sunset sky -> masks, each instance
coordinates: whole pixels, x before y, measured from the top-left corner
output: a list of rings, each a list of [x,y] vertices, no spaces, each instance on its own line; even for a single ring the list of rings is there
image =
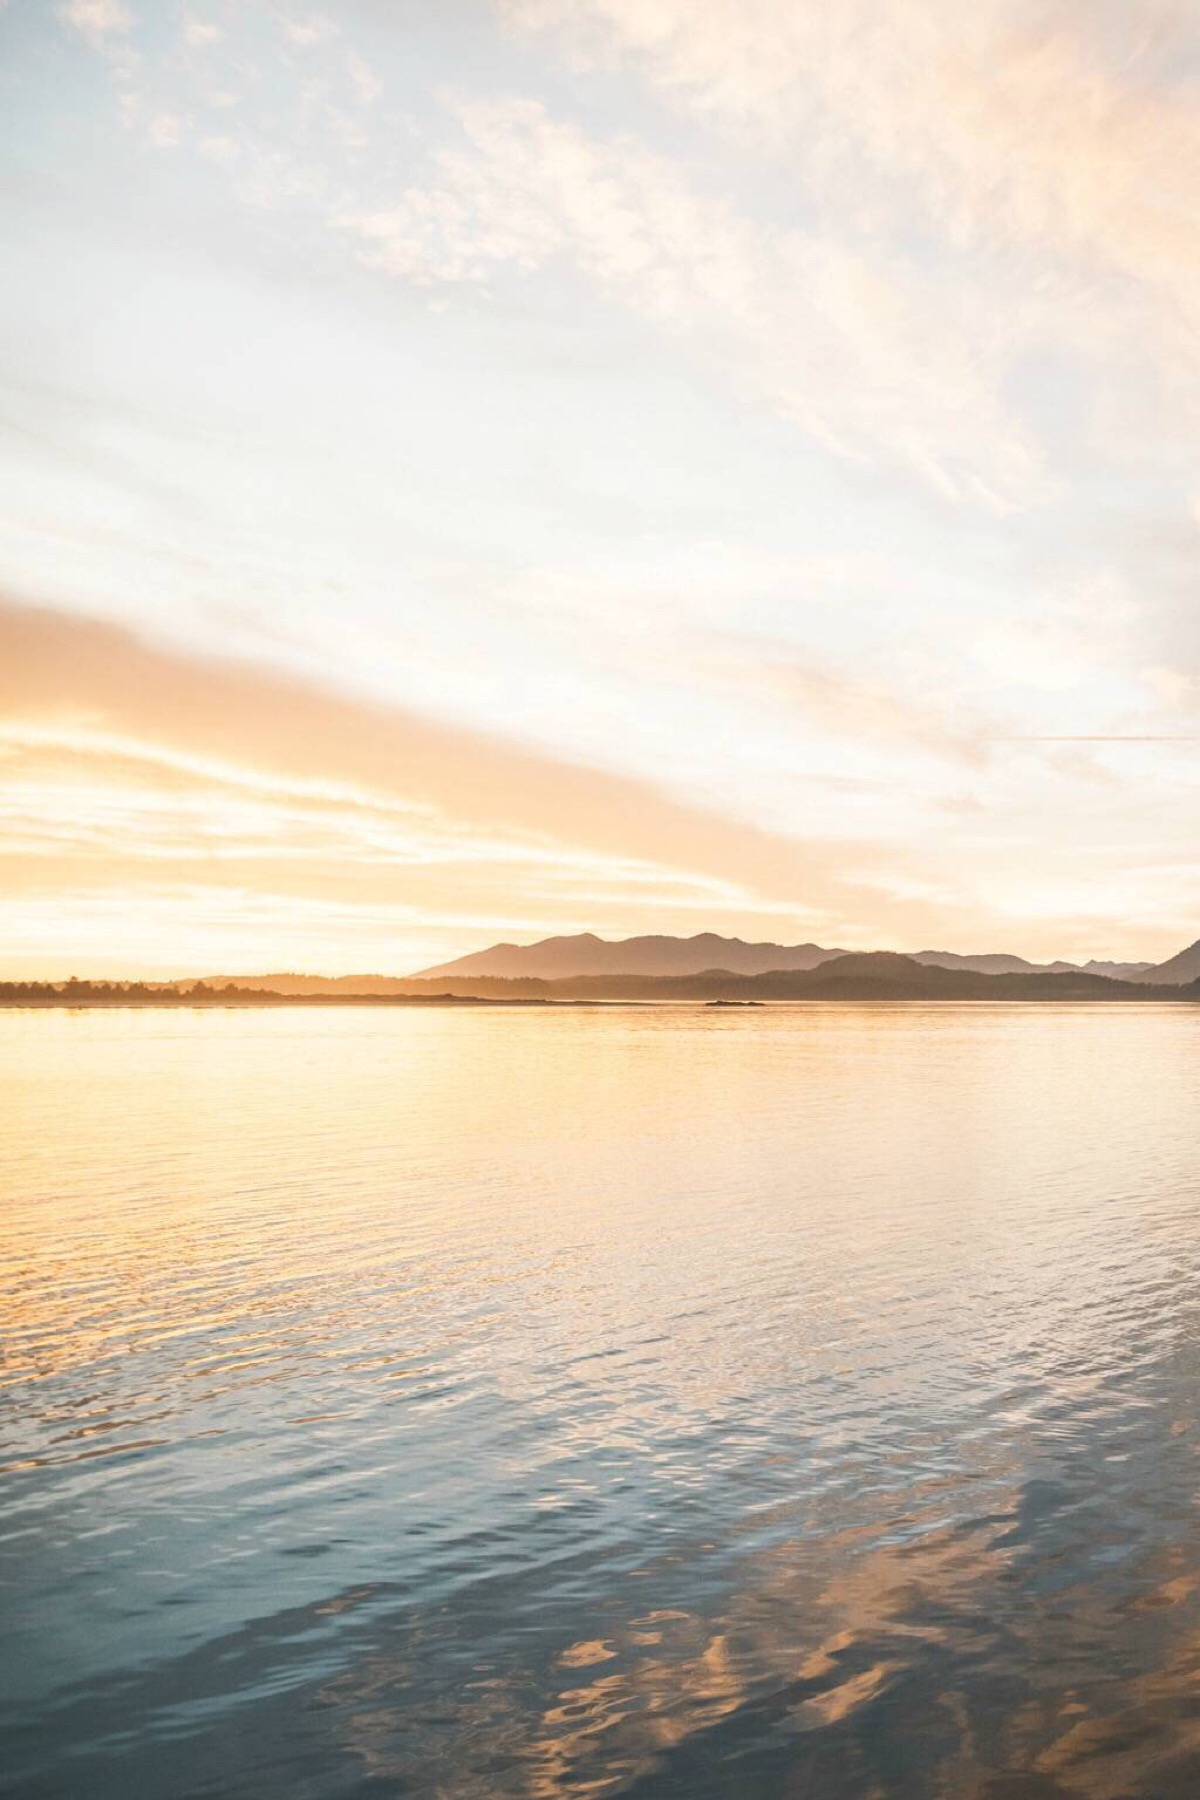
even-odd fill
[[[1164,958],[1200,933],[1200,11],[1166,0],[342,0],[326,9],[215,0],[8,0],[0,9],[5,278],[0,285],[0,974],[412,970],[506,937],[704,930],[866,947]]]

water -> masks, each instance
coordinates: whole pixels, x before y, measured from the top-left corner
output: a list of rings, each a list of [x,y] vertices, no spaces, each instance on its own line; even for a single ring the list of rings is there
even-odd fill
[[[917,1797],[1194,1796],[1200,1789],[1200,1531],[1196,1509],[1200,1352],[1200,1010],[1128,1006],[699,1010],[0,1013],[0,1288],[4,1313],[1,1523],[5,1791],[30,1797],[430,1797]]]

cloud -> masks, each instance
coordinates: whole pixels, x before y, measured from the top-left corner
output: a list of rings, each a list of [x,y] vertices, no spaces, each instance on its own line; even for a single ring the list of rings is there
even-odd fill
[[[69,0],[60,10],[60,17],[97,47],[102,47],[110,38],[128,36],[133,24],[133,15],[122,0]]]
[[[1103,30],[1086,0],[984,0],[969,8],[929,6],[924,0],[851,0],[832,8],[811,0],[654,0],[499,0],[501,14],[518,29],[559,33],[578,62],[637,69],[666,102],[787,157],[815,193],[845,207],[847,223],[874,225],[918,207],[963,245],[1033,246],[1053,263],[1084,262],[1149,291],[1194,327],[1200,314],[1196,280],[1200,234],[1190,197],[1200,144],[1195,74],[1199,38],[1193,17],[1171,3],[1106,11]]]
[[[989,740],[993,742],[1028,743],[1147,744],[1191,744],[1200,743],[1200,735],[1154,734],[1056,734],[996,736]]]
[[[194,15],[187,15],[184,24],[185,41],[190,45],[196,47],[211,45],[222,41],[225,35],[224,29],[210,19],[204,19]]]
[[[654,784],[532,752],[493,735],[446,726],[399,707],[365,704],[261,669],[172,653],[114,627],[39,609],[0,607],[0,782],[6,821],[0,844],[6,900],[0,908],[9,957],[52,959],[67,942],[99,966],[108,944],[123,967],[137,961],[143,908],[161,964],[207,966],[222,945],[246,968],[282,957],[336,965],[411,967],[495,937],[598,927],[616,936],[666,922],[871,945],[975,937],[1008,940],[1014,920],[1035,920],[1045,952],[1127,947],[1120,931],[1081,936],[1080,921],[1141,917],[1133,948],[1170,949],[1157,932],[1176,934],[1181,860],[1159,825],[1151,834],[1137,793],[1100,791],[1084,806],[1078,771],[1038,767],[1035,802],[1027,768],[1013,768],[1016,794],[996,816],[956,815],[954,843],[805,840],[672,799]],[[911,723],[873,691],[818,691],[809,679],[799,699],[856,732],[908,733]],[[103,907],[120,894],[124,933],[106,938]],[[1033,842],[1041,843],[1038,896],[1022,876]],[[1051,845],[1044,841],[1045,810],[1070,800]],[[1121,840],[1096,863],[1094,847],[1106,831]],[[1087,904],[1078,898],[1081,853],[1090,870]],[[227,922],[208,932],[208,908]],[[1011,744],[1012,758],[1041,747]],[[172,918],[179,948],[167,956]]]
[[[584,281],[609,305],[627,310],[728,390],[791,419],[816,442],[867,470],[898,464],[946,499],[974,501],[998,512],[1046,506],[1084,454],[1135,459],[1141,429],[1191,442],[1200,409],[1200,235],[1189,190],[1200,153],[1200,34],[1182,9],[1154,3],[1106,12],[1103,32],[1084,0],[984,0],[969,8],[928,6],[927,0],[850,0],[835,8],[809,0],[496,0],[503,21],[605,78],[575,116],[559,116],[536,94],[445,96],[446,113],[379,111],[380,74],[353,41],[353,15],[271,13],[277,44],[271,108],[249,106],[235,146],[204,117],[235,88],[217,87],[208,50],[190,73],[145,44],[155,98],[137,102],[148,117],[183,121],[198,153],[250,207],[313,213],[372,267],[407,286],[465,286],[482,298],[561,306],[563,277]],[[664,107],[716,128],[718,142],[682,140],[675,120],[637,100],[638,139],[615,127],[632,112],[613,77],[636,78]],[[122,0],[74,0],[67,13],[98,42],[129,26]],[[1038,394],[1047,353],[1079,370],[1078,392],[1064,412]],[[222,48],[238,84],[262,53],[250,24]],[[185,33],[207,46],[213,26],[186,14]],[[157,91],[192,80],[194,93]]]
[[[148,142],[155,148],[168,149],[177,147],[182,141],[184,130],[184,123],[178,116],[168,113],[160,113],[149,122],[146,133]]]
[[[8,559],[13,588],[161,622],[163,633],[313,670],[311,687],[122,639],[131,680],[105,687],[112,643],[63,623],[26,730],[54,729],[58,773],[23,760],[21,881],[57,856],[64,871],[151,864],[191,892],[208,864],[331,906],[411,901],[418,911],[532,921],[552,890],[584,925],[640,888],[646,908],[815,908],[833,935],[964,941],[1042,876],[1055,906],[1086,878],[1117,923],[1146,897],[1166,917],[1195,821],[1196,547],[1191,453],[1200,416],[1200,246],[1190,187],[1200,154],[1200,22],[1185,8],[1003,0],[956,8],[915,0],[510,0],[501,34],[483,9],[415,9],[402,30],[360,9],[234,8],[184,0],[167,27],[135,0],[77,0],[61,17],[97,50],[95,89],[136,129],[103,137],[86,187],[44,224],[62,252],[25,248],[24,342],[97,403],[75,419],[11,389],[21,440],[6,438],[18,511]],[[401,707],[360,710],[315,684],[335,679],[493,725],[458,735]],[[109,300],[71,322],[72,292],[108,282]],[[126,408],[148,402],[173,428],[152,438]],[[150,180],[129,184],[133,155],[158,144]],[[28,420],[59,455],[43,477]],[[213,766],[185,790],[179,759]],[[197,227],[180,262],[179,206]],[[50,27],[87,100],[55,11]]]
[[[518,98],[454,103],[461,143],[435,152],[429,176],[387,204],[345,211],[335,220],[369,265],[416,285],[467,284],[484,291],[505,278],[521,279],[565,269],[704,356],[721,377],[746,387],[840,454],[874,462],[882,454],[903,462],[946,494],[967,493],[994,503],[1027,490],[1037,475],[1037,455],[998,400],[993,350],[961,333],[940,302],[935,282],[912,265],[884,265],[853,246],[796,226],[759,223],[722,195],[693,184],[678,164],[627,138],[597,139],[532,99]]]
[[[218,94],[212,57],[193,73],[196,91],[144,102],[150,116],[182,121],[211,169],[225,167],[246,205],[315,213],[371,267],[406,286],[467,288],[482,299],[560,304],[563,277],[584,282],[609,306],[625,309],[737,396],[774,409],[834,453],[865,468],[900,465],[941,496],[1004,511],[1046,505],[1088,437],[1117,458],[1131,455],[1130,429],[1151,406],[1162,429],[1190,428],[1199,409],[1200,233],[1192,224],[1187,175],[1200,154],[1200,110],[1185,82],[1161,80],[1170,21],[1155,8],[1101,38],[1072,0],[986,0],[965,12],[906,0],[845,5],[617,0],[510,0],[503,18],[591,66],[641,74],[656,97],[734,135],[736,154],[679,147],[677,128],[640,108],[642,138],[596,123],[605,105],[563,117],[532,95],[446,95],[444,116],[379,112],[380,74],[351,40],[351,21],[278,13],[273,20],[286,45],[272,109],[251,108],[230,156],[227,134],[204,126]],[[1036,360],[1048,351],[1094,370],[1065,446],[1060,422],[1039,416]],[[252,67],[249,38],[225,46],[231,72]],[[162,62],[155,82],[181,82],[187,74]],[[76,0],[106,12],[117,0]]]
[[[280,28],[288,42],[306,50],[340,34],[336,23],[326,15],[314,15],[298,18],[280,15]]]
[[[347,54],[346,65],[352,81],[355,95],[359,105],[364,108],[370,108],[383,92],[384,83],[364,57],[352,51]]]
[[[979,770],[987,762],[986,734],[979,720],[958,719],[940,696],[927,694],[923,701],[908,697],[888,683],[799,658],[794,644],[714,633],[697,644],[696,665],[713,680],[763,701],[773,702],[816,729],[823,739],[831,738],[859,746],[884,746]]]
[[[816,909],[837,899],[841,885],[823,864],[822,850],[674,801],[649,784],[540,756],[486,735],[442,725],[403,710],[351,701],[248,666],[188,659],[156,648],[119,629],[51,612],[9,606],[0,610],[0,717],[14,727],[54,731],[61,740],[87,732],[150,748],[156,757],[242,771],[244,780],[269,777],[353,791],[355,804],[422,809],[465,844],[468,835],[538,847],[544,863],[591,860],[591,879],[603,862],[622,880],[639,868],[743,893],[748,902]]]

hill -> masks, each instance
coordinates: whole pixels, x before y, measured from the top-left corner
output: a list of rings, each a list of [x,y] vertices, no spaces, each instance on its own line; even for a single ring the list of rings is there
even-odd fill
[[[530,945],[503,943],[421,971],[413,979],[436,980],[475,977],[550,980],[609,975],[684,976],[719,970],[742,975],[756,975],[776,971],[809,971],[846,955],[846,950],[805,943],[790,946],[769,942],[752,942],[707,932],[687,938],[656,934],[612,941],[589,933],[555,936]],[[927,949],[909,957],[915,964],[987,975],[1079,972],[1081,966],[1062,961],[1039,966],[1017,955],[1002,953],[963,954]],[[1090,963],[1081,971],[1117,979],[1136,979],[1153,964]]]
[[[420,971],[420,980],[475,975],[553,979],[592,975],[629,974],[664,976],[696,974],[713,968],[748,975],[775,969],[807,970],[846,952],[809,943],[791,946],[768,943],[752,943],[707,932],[688,938],[652,934],[612,942],[587,931],[578,935],[555,936],[527,946],[502,943],[442,965]]]
[[[1156,986],[1187,984],[1200,978],[1200,939],[1178,954],[1152,969],[1141,977],[1144,982]]]

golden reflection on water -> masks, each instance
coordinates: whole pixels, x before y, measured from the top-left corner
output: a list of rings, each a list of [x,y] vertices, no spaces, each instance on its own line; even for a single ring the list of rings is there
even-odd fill
[[[15,1596],[13,1711],[17,1766],[44,1784],[85,1769],[91,1796],[135,1792],[147,1774],[249,1794],[387,1792],[461,1796],[595,1794],[1171,1795],[1200,1790],[1193,1708],[1200,1613],[1195,1528],[1198,1018],[1182,1008],[793,1008],[743,1014],[648,1008],[643,1011],[0,1014],[5,1362],[1,1525]]]

